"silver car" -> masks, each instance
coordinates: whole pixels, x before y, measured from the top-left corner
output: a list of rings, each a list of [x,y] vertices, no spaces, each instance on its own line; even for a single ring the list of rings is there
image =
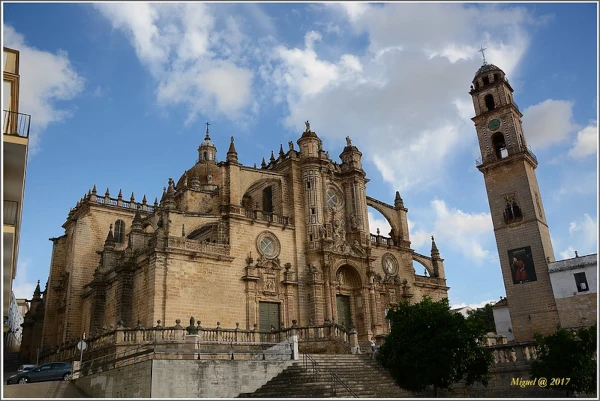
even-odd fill
[[[17,374],[20,373],[30,370],[37,366],[38,365],[30,364],[24,364],[19,367],[17,371]]]

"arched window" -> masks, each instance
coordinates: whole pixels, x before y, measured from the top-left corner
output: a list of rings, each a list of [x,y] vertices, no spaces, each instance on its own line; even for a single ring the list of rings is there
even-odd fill
[[[268,213],[273,213],[273,193],[271,185],[263,190],[263,212]]]
[[[203,160],[208,160],[207,153],[205,150],[203,153]]]
[[[494,99],[492,94],[489,94],[484,97],[485,102],[486,106],[488,110],[492,110],[495,108],[495,104]]]
[[[124,239],[125,223],[121,220],[117,220],[115,223],[114,235],[114,239],[116,243],[123,243]]]
[[[508,152],[507,151],[504,137],[502,133],[501,132],[497,132],[492,135],[492,138],[491,138],[496,158],[499,160],[508,156]]]
[[[505,200],[505,204],[504,217],[506,223],[508,224],[517,221],[521,221],[523,218],[522,212],[520,208],[517,203],[515,194],[508,194],[504,196]]]

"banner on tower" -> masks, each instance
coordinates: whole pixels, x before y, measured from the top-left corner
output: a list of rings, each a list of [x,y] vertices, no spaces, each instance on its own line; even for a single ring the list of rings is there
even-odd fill
[[[511,270],[513,280],[513,284],[521,284],[527,282],[537,281],[531,248],[530,246],[509,250],[508,253],[509,263]]]

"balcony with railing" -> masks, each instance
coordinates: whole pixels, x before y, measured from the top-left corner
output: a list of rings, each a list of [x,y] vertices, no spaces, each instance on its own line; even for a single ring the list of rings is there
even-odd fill
[[[18,213],[19,207],[19,203],[16,201],[3,200],[3,225],[12,226],[16,226],[17,224]]]
[[[16,136],[24,138],[28,138],[30,133],[31,115],[5,110],[3,112],[3,134],[5,135]]]
[[[506,148],[507,156],[500,155],[500,156],[493,152],[489,153],[482,157],[476,160],[476,167],[481,168],[485,164],[489,164],[505,159],[507,159],[514,155],[524,154],[530,157],[535,163],[537,165],[538,161],[537,158],[529,146],[517,145],[510,147]]]

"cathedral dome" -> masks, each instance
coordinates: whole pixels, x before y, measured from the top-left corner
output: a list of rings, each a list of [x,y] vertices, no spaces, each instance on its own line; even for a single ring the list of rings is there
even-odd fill
[[[473,82],[475,82],[480,75],[492,71],[500,71],[504,76],[504,72],[498,67],[492,64],[484,63],[479,69],[476,73]]]
[[[195,172],[198,174],[199,185],[214,185],[221,186],[221,173],[217,164],[212,161],[202,161],[193,166],[184,173],[177,182],[176,187],[177,191],[182,188],[185,180],[187,180],[187,187],[191,187]]]
[[[200,145],[200,147],[204,148],[205,147],[211,147],[216,148],[216,147],[208,135],[207,135],[205,139]]]

